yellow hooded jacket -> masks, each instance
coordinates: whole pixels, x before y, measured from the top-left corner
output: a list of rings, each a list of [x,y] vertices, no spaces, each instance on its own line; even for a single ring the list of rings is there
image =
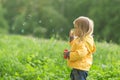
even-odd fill
[[[92,36],[88,36],[83,40],[85,41],[79,41],[79,38],[77,38],[70,42],[70,44],[71,48],[69,57],[68,62],[68,66],[71,66],[69,67],[77,69],[82,70],[89,71],[90,68],[92,64],[92,58],[93,56],[92,55],[95,51],[96,49],[93,38]]]

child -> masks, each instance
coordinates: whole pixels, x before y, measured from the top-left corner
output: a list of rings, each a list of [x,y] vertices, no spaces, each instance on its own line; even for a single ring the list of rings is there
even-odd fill
[[[87,76],[88,76],[88,72],[92,64],[92,57],[93,51],[94,53],[96,49],[95,46],[93,36],[92,37],[94,25],[92,20],[87,17],[81,16],[74,20],[73,25],[74,23],[74,29],[70,31],[70,44],[71,48],[70,51],[66,50],[65,52],[64,50],[64,56],[68,56],[66,57],[68,61],[68,67],[69,65],[72,69],[70,76],[71,80],[86,80]]]

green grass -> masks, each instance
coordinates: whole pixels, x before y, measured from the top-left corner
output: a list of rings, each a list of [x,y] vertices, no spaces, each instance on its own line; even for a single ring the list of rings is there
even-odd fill
[[[30,37],[21,36],[17,35],[0,35],[0,80],[69,80],[70,69],[67,65],[66,60],[63,59],[63,50],[67,48],[69,49],[69,43],[65,41],[56,40],[52,38],[48,40],[46,39],[42,39]],[[96,42],[97,50],[95,54],[94,55],[94,60],[93,65],[90,71],[89,72],[88,80],[120,80],[120,56],[120,46],[111,43],[109,44],[105,42],[100,43]]]

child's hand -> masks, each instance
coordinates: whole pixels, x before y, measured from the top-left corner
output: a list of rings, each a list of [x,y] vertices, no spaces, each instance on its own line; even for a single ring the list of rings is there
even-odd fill
[[[64,51],[64,59],[70,58],[69,57],[69,53],[70,53],[66,48]]]
[[[71,29],[69,33],[69,37],[73,37],[74,35],[74,29]]]
[[[69,33],[70,43],[74,38],[74,34],[75,36],[73,28],[72,31],[71,29]]]

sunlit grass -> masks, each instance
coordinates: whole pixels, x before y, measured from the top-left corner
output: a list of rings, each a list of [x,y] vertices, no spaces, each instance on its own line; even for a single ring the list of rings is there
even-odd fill
[[[55,40],[54,38],[48,39],[42,39],[30,37],[21,36],[17,35],[0,35],[0,80],[11,80],[15,79],[20,80],[69,80],[70,68],[67,67],[66,60],[63,59],[63,50],[67,48],[69,49],[69,43],[66,41]],[[105,42],[100,43],[96,42],[97,51],[95,52],[94,56],[94,60],[93,65],[90,71],[89,70],[89,75],[88,80],[119,80],[120,72],[119,73],[120,67],[119,69],[120,63],[120,56],[119,52],[120,48],[117,44],[113,44],[111,43],[109,44]]]

